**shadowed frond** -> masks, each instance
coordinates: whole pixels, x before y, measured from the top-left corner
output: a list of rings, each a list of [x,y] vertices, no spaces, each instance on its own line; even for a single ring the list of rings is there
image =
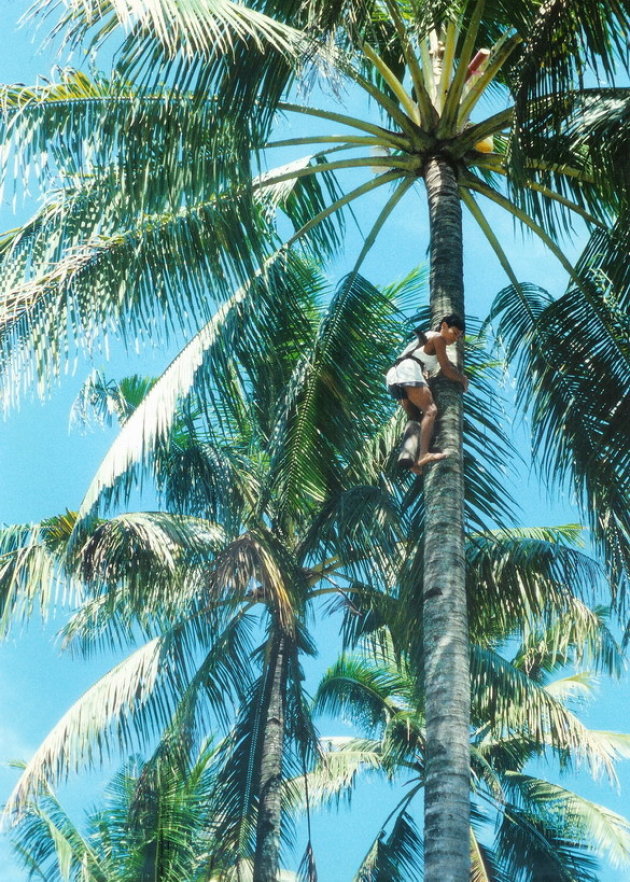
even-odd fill
[[[513,528],[469,534],[466,548],[472,632],[479,635],[508,634],[515,628],[524,630],[539,628],[541,622],[560,617],[567,610],[573,611],[577,596],[589,603],[600,594],[603,577],[599,564],[573,544],[580,538],[580,528],[576,526],[550,528]]]
[[[277,407],[274,397],[282,394],[286,375],[296,358],[295,350],[309,333],[309,297],[319,284],[308,265],[292,256],[277,255],[260,276],[255,276],[234,294],[192,338],[151,388],[126,422],[93,479],[82,504],[80,515],[86,515],[104,493],[107,499],[126,493],[137,470],[151,461],[157,450],[165,445],[187,400],[209,416],[212,440],[216,451],[208,461],[208,468],[217,484],[216,498],[228,499],[235,489],[234,482],[239,483],[237,463],[229,461],[244,423],[251,425],[251,404],[247,404],[247,417],[243,419],[241,402],[252,392],[263,400],[268,396],[268,409]],[[262,364],[251,356],[262,348],[267,356]],[[263,419],[269,419],[269,411],[262,407]],[[237,422],[225,426],[225,418]]]
[[[301,506],[306,501],[320,502],[343,485],[342,471],[362,439],[371,435],[382,422],[385,412],[384,398],[374,396],[374,385],[381,382],[391,358],[391,342],[396,322],[396,308],[388,296],[359,276],[350,276],[342,282],[324,315],[311,345],[303,354],[288,385],[270,448],[272,460],[272,484],[280,506]]]
[[[354,882],[405,882],[417,878],[422,865],[423,845],[420,834],[411,815],[403,810],[397,816],[388,835],[382,829],[354,878]]]
[[[496,333],[506,341],[508,357],[515,367],[520,405],[531,412],[534,457],[549,485],[567,484],[573,488],[591,527],[593,536],[606,558],[619,599],[623,599],[627,574],[630,569],[630,525],[626,516],[629,509],[628,462],[630,416],[628,412],[630,365],[630,331],[616,288],[590,286],[588,294],[572,289],[555,302],[545,292],[504,290],[495,301],[492,315],[500,318]]]
[[[400,693],[405,691],[408,684],[392,664],[387,667],[371,665],[357,658],[343,656],[325,674],[318,687],[314,702],[314,710],[318,713],[329,713],[335,716],[343,716],[348,712],[364,730],[371,731],[385,727],[389,721],[401,708]]]
[[[65,605],[78,599],[81,593],[80,585],[64,568],[62,551],[73,528],[75,515],[69,512],[64,515],[52,517],[38,524],[0,527],[0,636],[6,636],[13,622],[23,620],[31,616],[38,607],[44,617],[53,604]]]

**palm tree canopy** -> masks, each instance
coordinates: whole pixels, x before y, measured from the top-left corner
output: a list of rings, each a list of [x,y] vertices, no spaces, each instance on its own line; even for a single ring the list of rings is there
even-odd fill
[[[321,253],[341,246],[339,212],[376,188],[393,186],[356,262],[358,267],[389,215],[422,174],[428,157],[441,156],[457,170],[461,198],[486,236],[513,284],[521,289],[500,242],[484,214],[479,196],[504,208],[544,241],[574,279],[582,283],[557,244],[561,231],[578,220],[594,231],[605,231],[627,207],[628,89],[591,85],[591,74],[612,83],[624,60],[628,4],[575,2],[567,14],[564,2],[488,2],[404,4],[393,0],[328,4],[260,3],[253,7],[204,1],[192,12],[177,0],[101,3],[86,1],[66,7],[59,26],[73,41],[93,36],[97,45],[120,25],[127,31],[112,78],[64,70],[59,80],[32,88],[6,87],[3,94],[3,140],[20,145],[18,163],[27,177],[38,168],[50,197],[32,221],[4,240],[5,303],[0,324],[6,354],[28,364],[35,353],[40,374],[59,368],[69,324],[73,342],[90,347],[110,321],[130,340],[156,330],[152,317],[166,312],[173,327],[207,316],[212,296],[227,297],[257,271],[279,243],[269,226],[268,206],[280,206],[294,226],[289,238]],[[292,85],[332,66],[338,79],[367,97],[375,112],[366,116],[296,100]],[[297,139],[274,135],[283,115],[320,121],[322,128]],[[263,155],[301,151],[306,145],[311,152],[256,177],[252,170],[266,168]],[[343,168],[363,177],[345,193],[335,177]],[[46,15],[54,5],[44,0],[33,8]]]

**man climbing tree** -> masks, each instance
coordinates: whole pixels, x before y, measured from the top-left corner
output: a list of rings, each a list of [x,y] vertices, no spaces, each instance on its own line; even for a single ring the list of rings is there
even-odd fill
[[[430,451],[437,411],[430,388],[430,380],[437,376],[438,371],[453,381],[461,383],[465,392],[468,387],[468,378],[457,369],[449,359],[447,347],[457,342],[464,332],[464,323],[460,316],[453,314],[443,317],[435,331],[423,332],[420,328],[416,329],[417,340],[408,345],[385,377],[391,396],[400,403],[409,418],[398,463],[421,475],[423,466],[446,457],[448,452]]]

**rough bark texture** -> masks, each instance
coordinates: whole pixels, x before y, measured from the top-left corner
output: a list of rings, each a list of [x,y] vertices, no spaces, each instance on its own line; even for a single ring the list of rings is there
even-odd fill
[[[264,696],[264,719],[260,759],[259,798],[253,877],[253,882],[277,882],[279,870],[280,844],[282,768],[283,753],[286,680],[287,674],[286,638],[279,634],[272,647],[267,669],[266,686]]]
[[[464,492],[462,441],[462,389],[461,384],[439,378],[434,389],[439,421],[434,446],[449,452],[448,458],[426,469],[424,488],[426,513],[423,587],[424,683],[426,707],[425,858],[424,882],[469,882],[470,866],[469,841],[470,785],[469,734],[470,703],[468,631],[465,584],[463,504]],[[425,173],[431,224],[431,305],[433,323],[452,311],[464,316],[462,225],[456,175],[452,167],[442,159],[436,158],[428,162]]]

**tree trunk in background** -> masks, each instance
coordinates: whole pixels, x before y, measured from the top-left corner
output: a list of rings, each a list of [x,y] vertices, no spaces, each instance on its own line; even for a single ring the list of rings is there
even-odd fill
[[[281,815],[281,795],[284,735],[285,699],[287,673],[286,638],[280,631],[274,639],[268,663],[264,694],[263,727],[261,734],[260,772],[259,781],[259,797],[253,877],[253,882],[277,882],[279,870]]]
[[[462,439],[462,386],[441,377],[433,389],[438,411],[438,429],[434,446],[449,453],[448,458],[427,468],[424,480],[425,512],[423,599],[424,659],[424,688],[426,707],[425,804],[425,865],[424,882],[469,882],[470,764],[469,739],[470,700],[469,667],[469,644],[465,582],[464,529],[464,485]],[[454,312],[464,315],[462,222],[456,175],[452,167],[442,158],[431,158],[425,169],[431,228],[431,312],[434,325],[446,314]],[[458,356],[461,370],[462,348],[460,344]]]

